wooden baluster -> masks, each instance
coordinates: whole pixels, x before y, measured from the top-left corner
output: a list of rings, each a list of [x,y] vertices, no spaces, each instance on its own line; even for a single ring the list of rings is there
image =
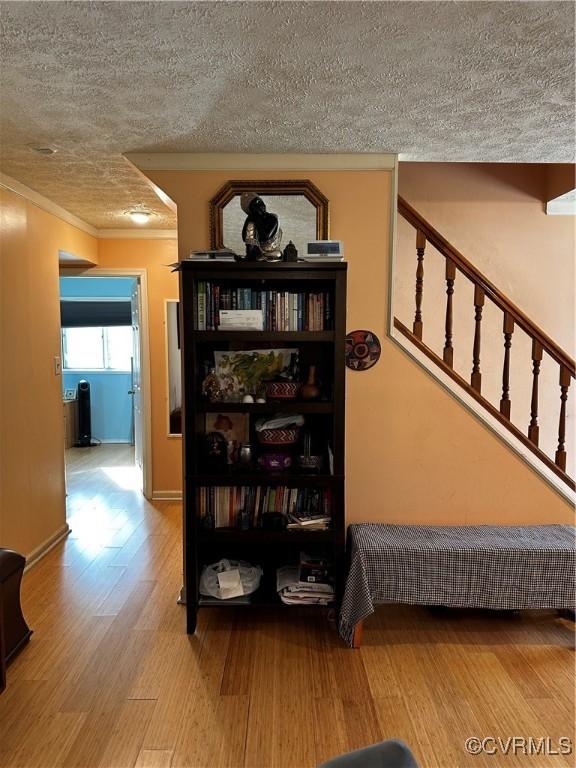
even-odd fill
[[[423,262],[426,243],[426,237],[422,231],[417,230],[416,242],[417,260],[415,299],[416,306],[415,317],[413,324],[413,332],[421,341],[423,327],[421,307],[423,294],[424,268]]]
[[[454,291],[454,285],[456,273],[456,267],[454,262],[450,259],[446,257],[446,264],[445,275],[447,286],[446,292],[447,294],[447,301],[445,325],[445,344],[443,352],[443,359],[452,369],[453,365],[452,324],[453,326],[453,302],[452,298]]]
[[[535,339],[533,339],[532,348],[533,372],[533,379],[531,405],[531,418],[528,433],[528,438],[536,445],[538,445],[539,439],[538,412],[538,379],[543,352],[543,346]]]
[[[514,319],[508,312],[504,312],[503,327],[505,353],[504,354],[504,360],[502,384],[502,397],[500,401],[500,412],[508,419],[510,419],[511,405],[509,394],[509,378],[510,356],[511,341],[514,328]]]
[[[475,318],[475,329],[473,351],[473,367],[471,375],[471,385],[479,394],[481,391],[480,353],[481,339],[481,330],[482,310],[484,305],[485,297],[484,291],[479,285],[475,285],[474,292]]]
[[[558,443],[558,448],[555,455],[555,462],[558,467],[564,471],[566,470],[565,432],[566,408],[566,404],[568,396],[568,391],[571,381],[570,371],[565,367],[561,365],[560,370],[561,406],[559,420]]]

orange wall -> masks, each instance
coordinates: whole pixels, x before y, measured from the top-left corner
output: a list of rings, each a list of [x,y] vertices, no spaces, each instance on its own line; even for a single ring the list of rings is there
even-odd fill
[[[452,163],[401,163],[399,167],[399,193],[535,322],[570,354],[574,353],[575,312],[574,305],[575,228],[573,216],[546,215],[544,204],[551,166],[538,165],[508,165]],[[441,356],[444,344],[446,295],[445,260],[430,246],[426,248],[423,308],[424,328],[423,341]],[[502,314],[488,299],[483,312],[481,350],[482,392],[498,409],[501,395],[503,355]],[[525,433],[529,424],[532,382],[531,339],[517,327],[512,340],[510,379],[513,423]],[[415,231],[400,217],[395,271],[394,310],[397,317],[410,328],[414,313]],[[469,281],[457,273],[454,296],[454,369],[466,379],[471,375],[474,332],[473,288]],[[545,354],[539,377],[540,448],[553,459],[557,448],[560,401],[558,366]],[[572,474],[575,468],[574,407],[576,396],[573,390],[569,396],[567,414],[567,435],[568,471]],[[553,166],[561,171],[567,166]]]
[[[155,494],[164,491],[180,491],[182,486],[181,471],[181,457],[182,445],[181,438],[167,437],[167,391],[165,301],[169,299],[178,300],[178,276],[167,267],[178,260],[176,240],[115,240],[101,239],[99,243],[99,268],[147,268],[149,328],[152,424],[152,487]]]
[[[0,337],[2,362],[0,397],[0,546],[14,549],[25,555],[32,553],[65,527],[64,449],[61,377],[54,374],[54,357],[60,355],[59,282],[58,251],[62,249],[94,262],[97,257],[97,240],[34,205],[18,195],[0,187],[1,214],[0,219]]]
[[[574,350],[575,318],[574,314],[575,240],[574,216],[545,215],[545,206],[549,174],[548,166],[520,164],[423,163],[400,163],[398,181],[400,195],[405,199],[564,349]]]
[[[525,464],[420,369],[386,336],[389,255],[388,232],[392,174],[386,171],[338,172],[260,172],[154,171],[147,175],[178,204],[179,252],[183,258],[193,249],[209,245],[208,201],[229,178],[310,178],[330,200],[331,238],[344,240],[349,270],[348,329],[369,328],[377,333],[383,345],[380,363],[366,373],[347,373],[347,521],[388,521],[412,523],[494,523],[571,522],[571,507],[527,468]]]

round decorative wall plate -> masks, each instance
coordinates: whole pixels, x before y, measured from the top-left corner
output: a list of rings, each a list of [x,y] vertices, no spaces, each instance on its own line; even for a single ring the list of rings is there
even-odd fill
[[[369,369],[378,361],[381,353],[381,346],[378,337],[372,332],[365,330],[356,330],[349,333],[346,337],[345,357],[347,367],[356,371],[363,371]]]

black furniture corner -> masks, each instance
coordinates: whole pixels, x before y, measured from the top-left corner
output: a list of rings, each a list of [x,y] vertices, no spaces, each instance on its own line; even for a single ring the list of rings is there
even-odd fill
[[[32,633],[27,625],[22,612],[20,601],[20,589],[23,572],[26,561],[23,556],[11,550],[0,549],[0,691],[4,690],[6,682],[6,666],[8,662],[28,641]]]

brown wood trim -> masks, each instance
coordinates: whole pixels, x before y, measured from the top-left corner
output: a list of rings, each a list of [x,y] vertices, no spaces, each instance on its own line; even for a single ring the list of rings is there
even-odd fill
[[[394,317],[394,327],[400,332],[441,369],[445,373],[458,384],[496,419],[503,425],[551,470],[573,490],[576,490],[576,484],[572,478],[563,471],[542,451],[533,443],[493,405],[473,388],[468,382],[445,363],[437,354],[418,338],[398,319]]]
[[[363,631],[363,621],[360,621],[355,625],[353,633],[352,642],[352,649],[359,649],[361,646]]]
[[[503,311],[509,313],[520,327],[532,338],[540,342],[550,356],[570,371],[572,377],[576,376],[575,361],[529,318],[503,293],[484,275],[472,264],[414,209],[400,196],[398,196],[398,212],[414,227],[425,235],[427,240],[442,254],[453,261],[461,272],[467,276],[474,284],[480,286],[488,297]]]
[[[210,234],[211,248],[223,248],[223,208],[236,195],[246,191],[251,191],[265,195],[303,195],[316,207],[316,239],[329,239],[329,201],[319,189],[309,180],[231,180],[224,184],[209,202]]]

